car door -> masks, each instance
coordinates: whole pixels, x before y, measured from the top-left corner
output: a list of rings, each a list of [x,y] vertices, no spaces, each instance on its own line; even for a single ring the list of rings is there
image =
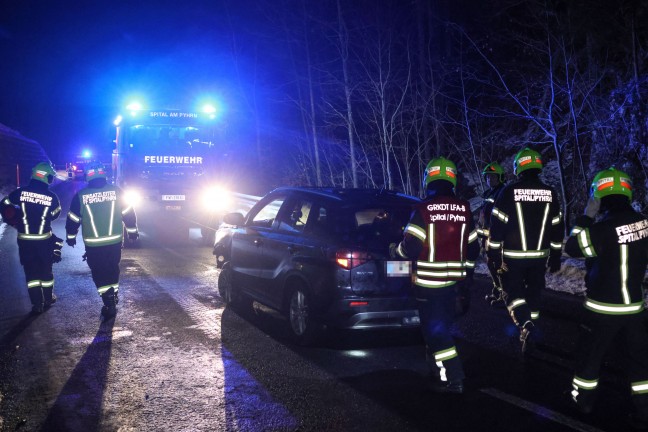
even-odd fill
[[[286,197],[285,195],[273,195],[263,199],[252,208],[248,214],[244,226],[236,229],[232,234],[231,255],[230,260],[233,272],[234,283],[247,293],[253,297],[258,297],[258,293],[264,291],[259,287],[260,279],[260,273],[263,257],[263,240],[276,222],[279,211]]]
[[[299,272],[294,259],[304,253],[304,232],[313,204],[313,200],[304,194],[294,194],[285,201],[277,217],[277,222],[272,230],[261,234],[263,254],[260,266],[260,276],[263,293],[259,293],[267,304],[277,309],[281,309],[284,293],[286,277],[293,272]]]

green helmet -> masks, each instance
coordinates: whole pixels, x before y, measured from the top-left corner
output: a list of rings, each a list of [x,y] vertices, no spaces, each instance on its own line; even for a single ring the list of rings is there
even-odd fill
[[[632,200],[632,182],[628,174],[613,167],[598,172],[592,181],[591,192],[595,198],[601,199],[603,197],[611,195],[624,195],[630,200]]]
[[[482,175],[492,174],[496,174],[499,175],[499,178],[501,182],[504,171],[500,164],[496,162],[492,162],[485,167],[482,172]]]
[[[85,177],[86,181],[88,181],[99,178],[106,178],[106,172],[104,166],[99,162],[90,162],[85,168]]]
[[[423,187],[427,189],[427,185],[433,181],[440,180],[444,180],[449,181],[452,185],[456,187],[457,181],[456,177],[457,173],[456,165],[451,161],[443,157],[440,157],[429,162],[425,170],[424,174]]]
[[[32,173],[31,178],[41,181],[47,184],[51,184],[56,174],[54,169],[50,162],[40,162],[32,168]]]
[[[541,156],[538,152],[527,147],[519,152],[517,154],[514,159],[514,174],[517,175],[522,172],[531,169],[542,169],[543,165],[542,164]]]

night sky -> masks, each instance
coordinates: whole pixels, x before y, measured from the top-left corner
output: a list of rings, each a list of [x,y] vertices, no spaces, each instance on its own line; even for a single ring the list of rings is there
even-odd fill
[[[71,159],[84,148],[91,148],[103,159],[110,154],[114,118],[131,98],[140,96],[150,107],[169,108],[186,108],[189,103],[199,97],[217,100],[233,114],[237,111],[233,85],[245,80],[245,57],[238,55],[235,65],[232,60],[232,28],[238,28],[237,9],[226,8],[218,1],[75,1],[46,1],[4,0],[0,17],[0,56],[2,63],[0,82],[0,122],[41,143],[55,163],[61,163]],[[254,11],[247,8],[246,23],[254,23]]]

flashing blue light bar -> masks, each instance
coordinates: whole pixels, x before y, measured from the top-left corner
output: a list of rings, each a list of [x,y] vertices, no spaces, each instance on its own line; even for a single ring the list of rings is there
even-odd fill
[[[91,152],[88,150],[84,150],[82,154],[84,158],[90,158],[91,156]]]
[[[118,115],[114,121],[115,122],[113,122],[115,126],[119,126],[121,123],[123,119],[121,115]]]

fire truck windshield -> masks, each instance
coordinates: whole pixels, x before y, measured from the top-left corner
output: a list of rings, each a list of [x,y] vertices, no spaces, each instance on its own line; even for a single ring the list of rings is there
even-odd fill
[[[213,161],[214,143],[210,134],[211,128],[176,126],[133,125],[127,128],[125,137],[126,151],[130,155],[127,169],[130,178],[136,177],[142,180],[165,181],[165,180],[176,181],[180,178],[188,180],[200,177]]]

